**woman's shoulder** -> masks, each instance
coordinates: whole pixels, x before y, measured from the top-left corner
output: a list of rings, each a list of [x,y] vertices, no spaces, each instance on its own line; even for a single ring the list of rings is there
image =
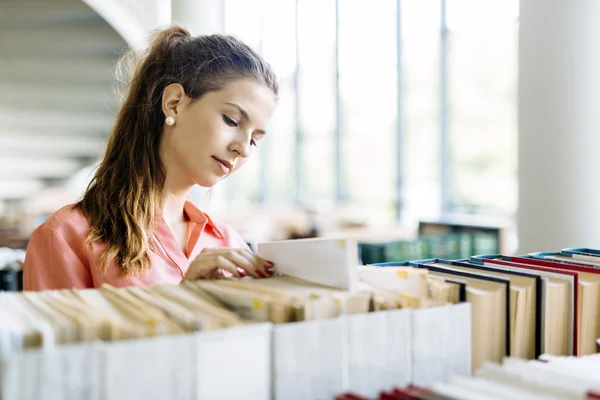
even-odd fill
[[[77,237],[86,236],[89,231],[90,225],[87,218],[79,208],[74,204],[69,204],[51,214],[41,225],[36,228],[36,231],[44,231],[53,230],[65,237]]]

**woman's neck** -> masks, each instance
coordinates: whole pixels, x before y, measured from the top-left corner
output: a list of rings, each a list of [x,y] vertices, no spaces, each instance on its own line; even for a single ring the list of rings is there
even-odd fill
[[[169,223],[176,223],[182,221],[184,214],[184,207],[187,196],[182,197],[176,196],[167,195],[163,196],[162,203],[162,215],[164,220]]]
[[[167,170],[164,185],[161,193],[162,209],[162,215],[164,220],[169,224],[174,224],[182,222],[184,219],[184,205],[188,198],[193,185],[181,177],[184,175],[177,173],[177,166],[167,164],[166,167]]]
[[[167,179],[161,194],[162,208],[162,215],[164,220],[168,223],[178,223],[182,221],[184,217],[184,205],[188,198],[191,188],[181,186],[175,187],[169,184],[169,179]]]

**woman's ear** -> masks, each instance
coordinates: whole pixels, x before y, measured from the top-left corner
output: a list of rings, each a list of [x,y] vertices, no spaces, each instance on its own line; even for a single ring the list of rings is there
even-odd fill
[[[162,100],[162,110],[166,118],[167,117],[176,117],[178,113],[178,109],[185,101],[187,97],[184,89],[179,83],[169,84],[163,91]]]

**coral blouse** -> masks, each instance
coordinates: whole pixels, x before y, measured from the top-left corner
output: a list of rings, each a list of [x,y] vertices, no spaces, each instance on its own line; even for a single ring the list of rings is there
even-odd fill
[[[188,254],[184,253],[165,221],[161,217],[157,220],[152,239],[153,249],[149,251],[151,270],[143,275],[124,278],[119,277],[119,270],[113,260],[107,266],[106,273],[101,272],[99,262],[105,244],[93,243],[91,248],[84,244],[91,225],[79,209],[73,209],[72,205],[64,207],[53,214],[32,233],[26,252],[24,267],[24,290],[37,290],[87,288],[96,288],[105,283],[118,287],[129,286],[147,286],[159,284],[177,284],[181,282],[190,264],[204,248],[222,247],[239,248],[248,248],[247,244],[235,230],[226,224],[216,222],[189,201],[185,205],[184,210],[188,219],[188,239],[187,244]]]

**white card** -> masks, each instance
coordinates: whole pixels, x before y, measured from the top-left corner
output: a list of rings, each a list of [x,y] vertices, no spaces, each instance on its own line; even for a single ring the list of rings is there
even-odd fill
[[[274,326],[274,398],[289,400],[320,399],[331,399],[343,392],[347,386],[347,367],[345,335],[345,322],[343,318],[329,320],[298,322]]]
[[[443,349],[447,367],[444,379],[454,376],[471,376],[472,370],[472,363],[471,348],[472,344],[471,333],[471,304],[467,302],[446,307],[449,312],[446,315],[445,327],[444,329],[447,333],[446,349]]]
[[[200,332],[195,335],[197,350],[196,356],[197,372],[196,379],[198,387],[196,399],[202,400],[223,399],[269,400],[271,396],[272,380],[271,358],[272,336],[272,324],[268,323],[239,327],[235,327],[222,330]]]
[[[104,391],[103,398],[115,398],[133,400],[137,399],[141,400],[185,398],[190,398],[192,393],[181,393],[187,390],[180,387],[181,382],[194,382],[192,371],[184,369],[180,363],[186,357],[193,357],[191,350],[192,335],[178,335],[149,339],[131,340],[106,344],[103,350],[104,360]],[[188,392],[193,389],[188,387]]]
[[[26,399],[26,389],[25,385],[33,386],[34,382],[26,382],[27,376],[23,374],[28,372],[24,364],[25,362],[23,354],[16,354],[8,358],[0,359],[0,399],[5,400],[15,400]],[[29,376],[35,375],[36,371],[29,371]]]
[[[354,290],[357,286],[357,275],[358,255],[357,244],[354,239],[314,238],[310,239],[303,239],[261,243],[257,243],[257,252],[259,256],[275,263],[275,269],[279,274],[297,277],[305,280],[346,290]]]
[[[386,376],[388,343],[391,338],[387,329],[387,312],[376,312],[372,313],[354,315],[346,317],[347,343],[348,391],[371,398],[376,398],[381,390],[387,387]],[[401,340],[401,338],[393,338],[393,340]]]
[[[387,328],[386,333],[387,341],[386,366],[385,370],[382,374],[382,380],[383,388],[400,387],[405,387],[411,383],[413,375],[413,370],[412,337],[413,333],[412,324],[412,316],[413,310],[409,309],[402,309],[400,310],[391,310],[385,312],[387,319]]]
[[[444,355],[446,350],[447,334],[445,324],[440,324],[444,319],[444,313],[448,312],[447,307],[433,307],[435,308],[420,309],[414,310],[412,314],[413,318],[412,327],[413,376],[412,383],[418,386],[422,386],[426,387],[441,380],[444,376],[444,372],[446,368]]]

